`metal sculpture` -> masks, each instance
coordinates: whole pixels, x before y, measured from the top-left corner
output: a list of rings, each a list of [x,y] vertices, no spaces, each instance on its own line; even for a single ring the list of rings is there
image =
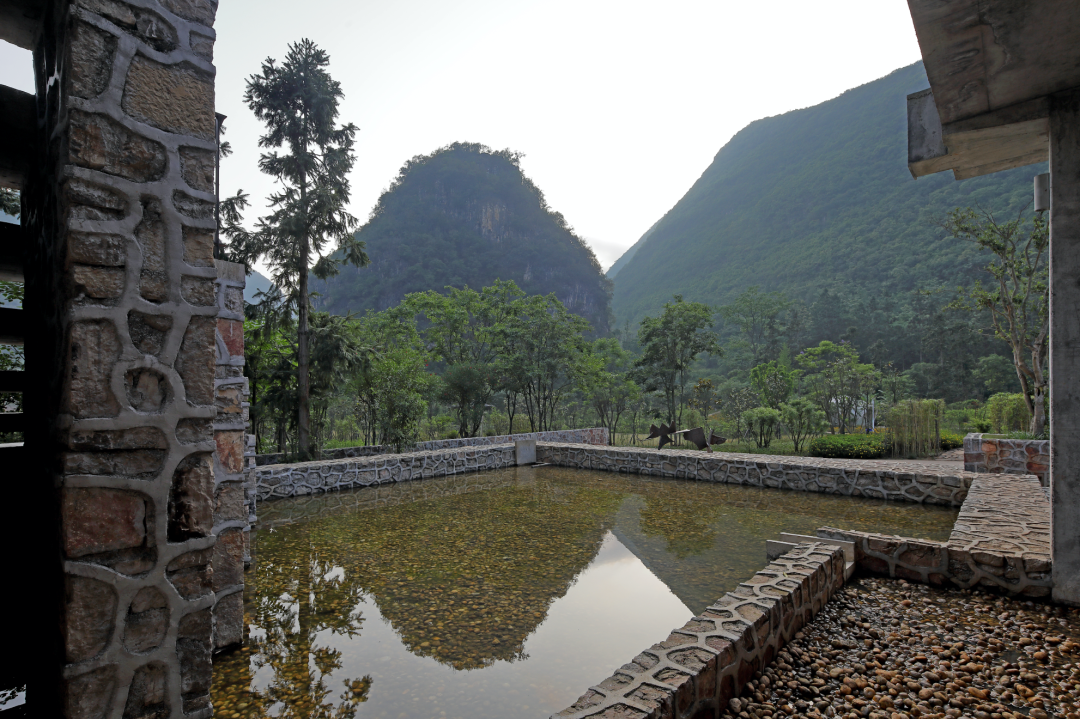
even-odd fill
[[[674,443],[670,435],[675,433],[675,425],[667,426],[662,424],[658,427],[655,425],[650,425],[650,433],[646,440],[659,437],[659,442],[658,449],[662,449],[667,444]]]
[[[707,439],[704,429],[700,427],[686,430],[675,431],[675,425],[667,426],[661,424],[658,428],[655,424],[650,426],[650,434],[646,439],[660,438],[658,448],[662,448],[667,444],[675,443],[671,436],[684,434],[686,439],[696,445],[699,450],[704,449],[712,453],[711,445],[725,443],[726,439],[711,431]]]
[[[726,438],[716,435],[715,431],[711,431],[707,438],[703,428],[698,427],[691,429],[675,432],[675,434],[682,434],[700,450],[704,449],[712,453],[712,445],[726,443]]]

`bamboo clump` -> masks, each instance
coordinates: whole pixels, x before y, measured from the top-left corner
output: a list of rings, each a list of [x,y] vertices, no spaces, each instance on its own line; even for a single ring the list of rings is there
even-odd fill
[[[907,400],[898,403],[890,409],[888,425],[892,435],[893,456],[912,458],[936,455],[941,449],[940,431],[945,405],[944,400]]]

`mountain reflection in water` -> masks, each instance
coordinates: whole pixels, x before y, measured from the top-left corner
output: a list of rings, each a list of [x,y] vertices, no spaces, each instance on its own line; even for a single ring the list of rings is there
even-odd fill
[[[259,529],[251,534],[256,562],[246,576],[245,611],[249,631],[245,648],[215,658],[213,698],[218,717],[459,717],[546,716],[567,706],[582,692],[765,565],[764,541],[783,531],[810,533],[823,525],[935,539],[948,537],[956,510],[829,496],[541,467],[513,469],[275,502],[260,507]]]

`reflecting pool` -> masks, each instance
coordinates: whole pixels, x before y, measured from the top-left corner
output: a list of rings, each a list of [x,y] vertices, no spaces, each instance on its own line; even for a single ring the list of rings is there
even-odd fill
[[[948,537],[957,513],[954,509],[841,497],[543,467],[512,469],[274,502],[259,507],[259,527],[251,533],[255,562],[246,575],[245,604],[247,635],[245,648],[215,658],[213,696],[216,717],[545,717],[573,702],[582,692],[766,565],[765,542],[782,531],[811,534],[822,525],[940,540]]]

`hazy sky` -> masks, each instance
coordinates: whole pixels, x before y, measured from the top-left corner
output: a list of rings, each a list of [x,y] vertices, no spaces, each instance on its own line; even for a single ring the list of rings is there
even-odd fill
[[[918,47],[905,0],[640,1],[624,0],[221,0],[216,29],[217,103],[236,153],[222,165],[222,193],[242,188],[256,200],[250,220],[260,213],[272,183],[257,172],[259,124],[241,100],[246,80],[266,57],[283,58],[289,42],[308,36],[330,54],[332,74],[343,86],[342,120],[359,126],[351,210],[362,222],[405,160],[458,140],[524,152],[523,169],[593,248],[605,269],[682,196],[728,139],[752,120],[819,103],[919,59]],[[0,42],[0,82],[32,91],[29,54]]]

